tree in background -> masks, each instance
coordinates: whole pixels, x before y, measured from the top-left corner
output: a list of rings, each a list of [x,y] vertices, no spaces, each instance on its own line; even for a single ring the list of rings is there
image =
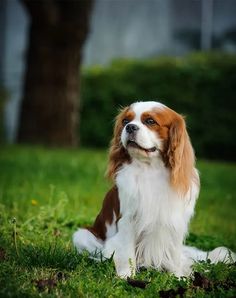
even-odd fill
[[[29,37],[29,43],[27,55],[27,64],[23,98],[21,110],[18,138],[18,142],[35,143],[40,143],[61,146],[73,146],[77,144],[78,107],[79,103],[79,69],[81,62],[81,56],[82,48],[88,32],[89,18],[92,7],[93,0],[22,0],[31,18]]]

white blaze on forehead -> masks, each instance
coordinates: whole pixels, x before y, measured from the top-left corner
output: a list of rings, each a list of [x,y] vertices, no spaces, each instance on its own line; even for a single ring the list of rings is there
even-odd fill
[[[166,106],[163,104],[158,102],[152,101],[148,101],[146,102],[138,102],[134,103],[130,106],[133,111],[134,111],[136,120],[137,119],[140,119],[142,114],[142,113],[150,111],[155,108],[160,109],[164,109]]]

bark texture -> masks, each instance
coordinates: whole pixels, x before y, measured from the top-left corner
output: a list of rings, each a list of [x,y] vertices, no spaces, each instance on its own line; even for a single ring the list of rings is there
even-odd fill
[[[61,0],[42,0],[38,1],[34,0],[22,0],[29,13],[31,18],[31,22],[29,36],[29,43],[27,55],[27,66],[25,80],[24,93],[22,103],[18,136],[18,141],[26,143],[38,143],[59,146],[73,146],[77,144],[79,95],[79,71],[81,60],[81,51],[88,32],[89,17],[92,7],[92,0]]]

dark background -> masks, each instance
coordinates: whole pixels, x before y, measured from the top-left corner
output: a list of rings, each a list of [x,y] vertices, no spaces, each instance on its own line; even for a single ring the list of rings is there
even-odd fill
[[[75,1],[43,0],[39,1],[21,0],[3,0],[0,4],[0,88],[1,142],[39,144],[62,147],[66,146],[107,147],[112,133],[113,119],[119,107],[137,100],[158,100],[185,115],[189,132],[198,157],[232,160],[236,158],[235,112],[236,60],[235,56],[236,44],[236,2],[232,0],[146,0],[113,0]]]

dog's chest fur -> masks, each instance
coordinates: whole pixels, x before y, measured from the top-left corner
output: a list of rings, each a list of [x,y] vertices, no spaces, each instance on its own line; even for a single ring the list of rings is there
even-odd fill
[[[151,165],[136,161],[126,165],[119,171],[116,180],[119,192],[120,206],[121,215],[130,217],[133,222],[136,240],[136,252],[138,263],[147,266],[164,267],[163,261],[166,264],[174,251],[182,244],[182,240],[181,234],[184,235],[187,230],[187,226],[189,218],[185,214],[185,202],[184,198],[179,197],[177,193],[171,187],[169,181],[169,171],[161,162]]]
[[[136,221],[141,221],[143,226],[141,230],[149,229],[161,224],[167,226],[176,225],[176,221],[181,219],[184,209],[184,202],[183,198],[180,198],[170,185],[169,180],[169,171],[165,168],[163,164],[153,165],[148,165],[135,162],[124,166],[117,175],[117,180],[116,180],[119,192],[121,215],[129,213]]]

